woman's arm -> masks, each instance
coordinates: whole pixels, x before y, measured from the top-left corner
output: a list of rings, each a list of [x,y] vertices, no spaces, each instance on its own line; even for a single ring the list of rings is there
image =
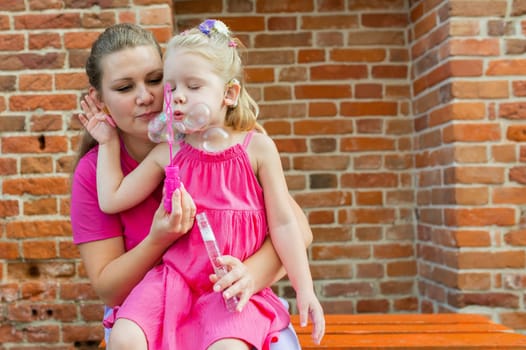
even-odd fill
[[[106,305],[111,306],[120,305],[129,293],[151,268],[156,265],[167,247],[184,234],[192,227],[195,214],[195,206],[190,196],[183,190],[175,190],[172,200],[172,213],[168,216],[161,205],[157,210],[154,216],[150,232],[144,240],[131,250],[125,252],[123,239],[121,236],[113,238],[85,243],[79,245],[80,254],[90,280],[96,292]]]

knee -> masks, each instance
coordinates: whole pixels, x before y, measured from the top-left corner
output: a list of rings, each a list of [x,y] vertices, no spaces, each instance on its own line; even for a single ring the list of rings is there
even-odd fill
[[[111,331],[108,344],[108,350],[146,350],[148,349],[145,335],[144,334],[138,325],[131,321],[124,319],[120,319],[115,322],[114,326]]]

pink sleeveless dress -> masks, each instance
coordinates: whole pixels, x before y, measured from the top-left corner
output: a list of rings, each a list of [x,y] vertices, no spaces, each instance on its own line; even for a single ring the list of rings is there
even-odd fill
[[[205,349],[217,340],[224,338],[239,338],[258,349],[268,349],[270,342],[275,341],[279,331],[287,327],[289,323],[289,313],[269,287],[253,296],[242,312],[229,312],[220,293],[214,292],[208,276],[214,272],[196,223],[191,231],[174,243],[164,255],[162,263],[151,270],[134,289],[116,313],[115,317],[130,319],[137,323],[145,333],[151,350],[156,349]],[[262,190],[252,169],[246,149],[252,135],[251,131],[246,137],[243,145],[239,144],[218,153],[209,153],[193,148],[182,140],[180,151],[174,156],[174,161],[180,168],[181,181],[196,203],[197,213],[206,212],[222,253],[234,256],[243,261],[257,251],[267,236],[268,230]]]

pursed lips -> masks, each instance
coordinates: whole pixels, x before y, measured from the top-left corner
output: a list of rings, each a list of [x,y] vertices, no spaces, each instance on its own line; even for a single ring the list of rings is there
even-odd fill
[[[157,116],[158,116],[160,112],[147,112],[149,113],[144,113],[137,116],[136,117],[136,118],[140,118],[149,120],[153,119]]]

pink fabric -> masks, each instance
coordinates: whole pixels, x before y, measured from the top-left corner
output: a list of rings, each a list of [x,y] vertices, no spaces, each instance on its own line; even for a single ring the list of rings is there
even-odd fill
[[[159,205],[162,193],[162,185],[144,201],[135,207],[121,213],[113,215],[106,214],[101,211],[98,204],[96,184],[96,170],[98,145],[87,153],[79,162],[73,176],[70,212],[74,243],[77,244],[123,236],[126,250],[133,248],[145,238],[150,229],[154,214]],[[130,157],[125,148],[121,144],[121,166],[124,174],[127,174],[138,165],[136,161]]]
[[[288,312],[276,295],[268,288],[254,295],[241,313],[232,313],[227,310],[220,293],[213,292],[208,277],[213,271],[196,224],[189,233],[181,238],[165,253],[162,264],[148,273],[143,280],[137,285],[117,312],[117,318],[126,318],[134,321],[145,331],[150,349],[205,349],[212,343],[223,338],[239,338],[259,349],[268,348],[271,337],[275,338],[277,332],[287,327],[289,320]],[[219,153],[211,154],[195,149],[183,142],[174,159],[180,170],[181,180],[196,202],[197,212],[206,212],[222,252],[244,260],[255,252],[263,242],[268,232],[262,190],[252,170],[247,154],[240,144]]]

